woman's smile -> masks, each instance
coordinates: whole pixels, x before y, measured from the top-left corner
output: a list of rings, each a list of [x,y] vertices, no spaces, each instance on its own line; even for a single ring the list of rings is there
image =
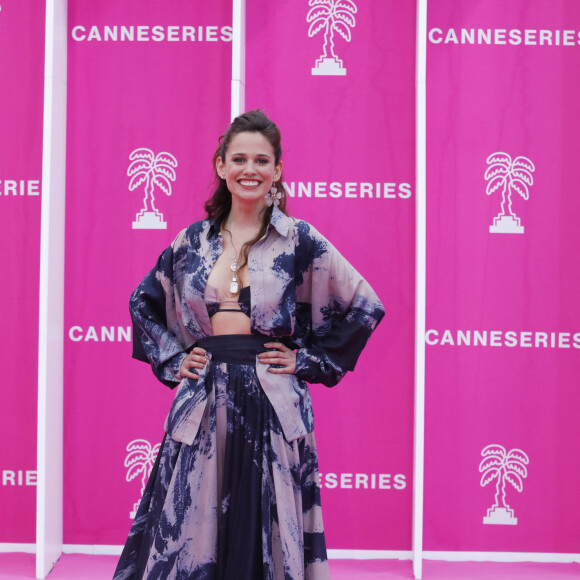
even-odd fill
[[[281,174],[282,164],[275,164],[275,155],[274,148],[265,136],[258,132],[241,132],[233,137],[230,142],[224,160],[217,158],[216,168],[221,178],[226,180],[227,186],[232,196],[232,204],[241,203],[245,204],[250,203],[262,206],[266,205],[265,197],[274,183],[279,179]]]

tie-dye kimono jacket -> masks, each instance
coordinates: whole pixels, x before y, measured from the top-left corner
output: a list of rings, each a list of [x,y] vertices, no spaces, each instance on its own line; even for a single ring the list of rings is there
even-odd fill
[[[314,430],[310,395],[304,381],[334,386],[355,364],[370,335],[385,313],[381,303],[368,283],[314,227],[303,221],[290,218],[275,207],[266,234],[250,250],[248,260],[251,295],[251,332],[282,341],[297,351],[295,374],[275,374],[267,372],[267,365],[257,365],[260,382],[279,419],[286,439],[292,441]],[[221,234],[216,223],[206,220],[193,224],[178,234],[171,246],[162,253],[157,264],[131,296],[130,307],[134,330],[134,357],[151,363],[154,374],[166,385],[173,387],[182,381],[178,371],[183,360],[199,338],[213,334],[203,293],[212,267],[223,250]],[[165,424],[166,431],[175,441],[191,444],[196,436],[207,400],[208,390],[201,370],[195,389],[190,389],[191,380],[181,382]]]

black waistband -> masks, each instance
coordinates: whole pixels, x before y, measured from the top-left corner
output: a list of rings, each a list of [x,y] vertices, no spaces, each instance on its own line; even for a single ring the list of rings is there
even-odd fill
[[[269,349],[264,348],[264,344],[276,339],[262,335],[233,334],[235,335],[223,335],[204,337],[197,342],[197,346],[202,348],[211,353],[211,360],[215,362],[222,362],[240,364],[253,364],[257,353],[264,352]]]

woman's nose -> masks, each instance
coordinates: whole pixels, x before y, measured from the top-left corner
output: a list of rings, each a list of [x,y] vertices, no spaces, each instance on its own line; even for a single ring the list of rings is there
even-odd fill
[[[256,169],[255,165],[253,161],[248,161],[245,166],[244,171],[244,173],[249,174],[251,175],[256,173]]]

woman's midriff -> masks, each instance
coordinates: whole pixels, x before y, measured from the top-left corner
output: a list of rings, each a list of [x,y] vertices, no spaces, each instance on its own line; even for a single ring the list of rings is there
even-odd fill
[[[251,334],[251,322],[249,317],[242,312],[217,311],[211,318],[211,324],[214,335],[250,334]]]

